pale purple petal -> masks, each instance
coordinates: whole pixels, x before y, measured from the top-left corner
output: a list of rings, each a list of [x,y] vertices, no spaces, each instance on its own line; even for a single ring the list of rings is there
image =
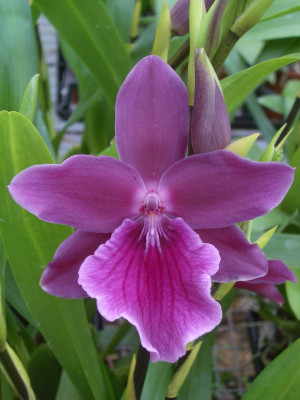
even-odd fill
[[[52,295],[67,298],[78,298],[87,297],[86,293],[78,283],[78,272],[81,265],[86,258],[94,253],[99,246],[104,243],[110,238],[110,234],[104,234],[88,233],[83,231],[77,230],[60,245],[57,250],[52,261],[48,264],[43,273],[41,279],[40,284],[43,290]]]
[[[282,306],[283,302],[284,304],[284,299],[277,288],[273,285],[272,284],[260,283],[256,283],[252,284],[247,282],[238,282],[233,286],[238,289],[242,289],[254,292],[264,297],[268,298]]]
[[[203,242],[211,244],[218,249],[221,259],[219,270],[212,278],[213,281],[218,282],[223,282],[246,281],[265,275],[268,271],[268,265],[267,260],[263,252],[258,246],[259,245],[249,243],[244,233],[236,226],[232,225],[224,228],[201,230],[196,230]]]
[[[226,148],[225,147],[231,143],[231,130],[229,118],[222,91],[216,74],[204,50],[205,49],[198,49],[195,55],[195,91],[191,130],[191,138],[193,149],[195,153],[204,153]]]
[[[276,285],[281,284],[289,280],[296,283],[297,279],[293,272],[280,260],[268,260],[268,271],[266,275],[259,278],[258,278],[251,280],[251,283],[267,283]]]
[[[162,173],[172,164],[185,156],[187,148],[189,127],[189,112],[187,90],[182,81],[169,65],[157,56],[148,56],[141,60],[131,71],[122,85],[117,97],[116,106],[116,141],[120,159],[136,168],[140,173],[148,189],[155,190]]]
[[[164,216],[160,229],[160,242],[155,245],[149,243],[146,251],[146,238],[142,218],[136,221],[127,219],[112,235],[111,239],[105,244],[99,247],[94,256],[88,257],[80,268],[79,275],[79,282],[90,297],[96,298],[99,311],[104,317],[110,321],[123,317],[136,326],[140,336],[142,345],[150,352],[153,361],[163,361],[174,362],[185,353],[185,347],[187,343],[212,330],[221,321],[221,307],[210,295],[211,280],[209,276],[218,270],[219,256],[217,250],[211,245],[202,243],[198,235],[187,226],[181,218],[166,221]]]
[[[213,152],[194,155],[176,163],[168,169],[162,177],[158,190],[165,212],[181,217],[194,229],[203,229],[224,227],[239,222],[253,219],[268,212],[280,203],[291,185],[293,180],[294,170],[285,164],[272,162],[261,163],[245,159],[225,150],[221,150]]]
[[[110,233],[127,217],[133,216],[139,213],[139,209],[146,192],[143,182],[138,172],[128,165],[114,158],[102,156],[98,157],[84,155],[72,156],[60,165],[40,165],[31,167],[18,174],[12,181],[9,187],[10,193],[16,202],[39,218],[48,222],[69,225],[82,230],[92,232]]]

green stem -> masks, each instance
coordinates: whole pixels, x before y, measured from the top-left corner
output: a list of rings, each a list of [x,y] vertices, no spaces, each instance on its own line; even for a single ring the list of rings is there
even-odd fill
[[[150,358],[149,352],[140,345],[139,348],[137,356],[136,364],[134,374],[134,385],[136,400],[140,400],[141,395],[147,371]]]
[[[194,151],[192,146],[191,135],[192,118],[193,112],[193,106],[188,107],[190,108],[190,118],[189,135],[188,152],[188,154],[189,156],[194,154]]]
[[[277,147],[282,141],[291,129],[293,121],[295,120],[300,109],[300,98],[298,95],[289,114],[286,120],[286,125],[280,135],[275,144],[275,147]]]
[[[225,38],[219,47],[212,61],[212,64],[217,74],[218,74],[222,67],[227,57],[236,43],[240,38],[241,37],[237,35],[231,31],[229,31]]]
[[[168,62],[173,69],[175,69],[182,63],[189,54],[190,46],[190,42],[188,38],[186,41],[169,60]]]

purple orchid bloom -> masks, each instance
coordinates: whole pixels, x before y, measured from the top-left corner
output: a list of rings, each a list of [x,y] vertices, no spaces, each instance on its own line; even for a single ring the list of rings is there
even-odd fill
[[[297,279],[293,272],[280,260],[268,260],[268,272],[265,276],[244,282],[236,282],[235,287],[238,289],[243,289],[254,292],[264,297],[266,297],[279,304],[279,305],[283,305],[284,301],[284,298],[276,287],[276,285],[283,284],[288,280],[296,283]]]
[[[143,345],[151,354],[152,361],[160,360],[174,362],[185,353],[186,344],[214,328],[221,321],[221,306],[210,296],[211,279],[221,282],[253,279],[267,274],[267,260],[258,246],[249,244],[244,234],[233,224],[254,218],[268,212],[282,200],[293,180],[293,169],[281,163],[260,163],[247,160],[225,150],[186,157],[189,127],[189,111],[187,90],[180,78],[166,63],[156,56],[148,56],[141,60],[128,75],[119,92],[116,103],[116,140],[120,161],[111,157],[80,155],[71,157],[60,165],[41,165],[30,167],[16,176],[8,188],[16,202],[45,221],[74,226],[77,230],[61,244],[42,276],[41,285],[46,292],[57,296],[73,298],[89,296],[97,299],[98,310],[110,322],[122,316],[137,327]]]

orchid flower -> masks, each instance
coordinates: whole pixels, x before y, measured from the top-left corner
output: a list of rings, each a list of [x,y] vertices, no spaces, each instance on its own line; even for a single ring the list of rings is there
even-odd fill
[[[246,160],[229,151],[223,150],[186,157],[189,128],[189,111],[187,90],[180,78],[166,63],[156,56],[148,56],[141,60],[128,75],[118,94],[116,104],[116,142],[120,160],[111,157],[80,155],[71,157],[59,165],[37,165],[24,170],[12,180],[9,189],[15,201],[29,211],[45,221],[73,226],[77,230],[61,244],[41,278],[41,286],[47,292],[57,296],[73,298],[89,296],[96,299],[99,312],[109,321],[123,317],[136,326],[143,346],[150,352],[152,360],[174,362],[185,353],[186,344],[213,329],[221,320],[221,307],[210,295],[211,279],[221,282],[253,279],[267,274],[267,261],[258,246],[249,244],[245,236],[234,224],[257,217],[268,212],[282,200],[293,180],[293,169],[281,163],[262,163]]]
[[[295,283],[297,282],[297,279],[293,272],[280,260],[268,260],[268,272],[265,276],[244,282],[236,282],[235,287],[238,289],[243,289],[254,292],[264,297],[266,297],[279,304],[281,306],[284,302],[284,298],[276,287],[276,285],[282,284],[289,280]]]

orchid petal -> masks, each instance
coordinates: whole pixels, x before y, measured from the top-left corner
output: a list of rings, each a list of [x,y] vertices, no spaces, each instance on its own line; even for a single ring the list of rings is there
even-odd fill
[[[280,260],[268,260],[268,271],[266,275],[259,278],[258,278],[251,280],[251,283],[267,283],[275,285],[282,284],[288,280],[289,280],[295,283],[297,282],[297,279],[293,272]]]
[[[212,330],[221,321],[221,307],[210,295],[211,280],[209,276],[218,270],[219,256],[217,250],[211,245],[202,243],[198,235],[189,228],[181,218],[172,221],[164,217],[168,221],[161,223],[159,245],[149,244],[144,233],[144,226],[142,217],[136,221],[127,219],[112,235],[111,239],[97,250],[93,256],[87,258],[80,268],[79,275],[79,282],[90,297],[96,298],[99,311],[107,320],[112,321],[122,316],[136,326],[139,332],[142,344],[151,354],[152,361],[163,361],[174,362],[185,353],[185,348],[187,343]]]
[[[148,56],[141,60],[128,75],[119,92],[116,103],[116,141],[120,159],[136,168],[140,173],[149,190],[155,190],[162,173],[172,164],[184,157],[187,149],[189,125],[189,112],[187,90],[182,81],[169,65],[157,56]]]
[[[246,281],[266,275],[268,271],[268,265],[267,260],[263,252],[258,246],[259,245],[249,243],[243,232],[236,225],[232,225],[224,228],[201,230],[196,230],[201,239],[204,243],[209,243],[216,247],[220,253],[221,259],[219,270],[212,278],[213,281],[218,282],[223,282]]]
[[[231,152],[223,150],[195,155],[184,159],[176,163],[167,170],[161,179],[158,190],[163,206],[168,213],[182,217],[189,226],[194,229],[204,229],[224,227],[235,223],[253,219],[268,212],[280,203],[291,185],[293,180],[294,170],[285,164],[272,162],[261,163],[248,160],[238,156]]]
[[[41,219],[49,222],[68,225],[90,232],[110,233],[127,217],[133,216],[139,213],[139,209],[146,192],[143,182],[138,172],[128,165],[116,159],[109,157],[98,157],[84,155],[72,156],[60,165],[40,165],[31,167],[21,172],[13,179],[9,187],[10,192],[15,201],[23,207]]]
[[[65,298],[78,298],[87,297],[86,293],[78,283],[78,272],[81,265],[85,259],[96,251],[100,244],[104,243],[110,238],[110,234],[95,234],[77,230],[62,243],[57,249],[53,259],[46,267],[42,275],[40,283],[43,290],[52,295]]]
[[[238,289],[243,289],[251,291],[268,298],[280,305],[284,304],[284,299],[278,290],[275,285],[284,283],[288,280],[296,283],[297,279],[293,272],[280,260],[268,260],[268,272],[265,276],[251,280],[247,282],[237,282],[234,286]]]
[[[238,289],[242,289],[254,292],[262,296],[270,299],[280,305],[284,304],[284,299],[277,288],[273,285],[272,284],[260,283],[256,283],[252,284],[247,282],[238,282],[233,286]]]
[[[231,140],[231,128],[227,110],[224,98],[218,78],[204,50],[205,49],[198,49],[195,55],[195,91],[193,112],[191,128],[191,138],[193,149],[195,153],[204,153],[222,149],[229,145]]]

